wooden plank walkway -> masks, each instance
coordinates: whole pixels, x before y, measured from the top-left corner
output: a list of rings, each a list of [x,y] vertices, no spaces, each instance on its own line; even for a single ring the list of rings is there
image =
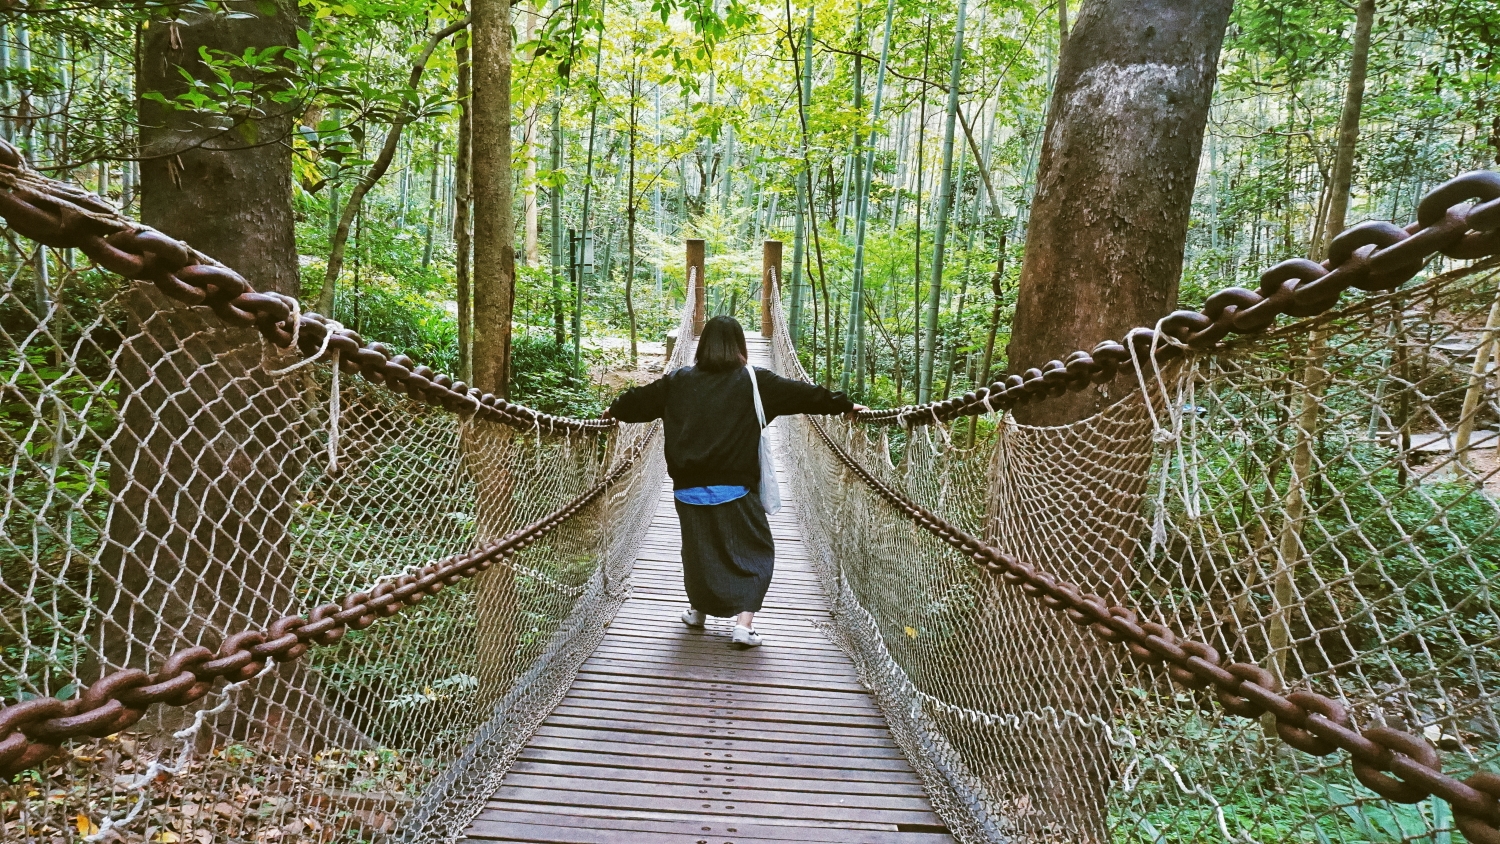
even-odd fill
[[[467,840],[564,844],[612,844],[616,842],[681,842],[685,844],[753,844],[757,842],[832,842],[836,844],[951,844],[952,840],[846,656],[814,624],[828,618],[825,601],[800,539],[794,500],[770,520],[777,547],[775,578],[756,626],[766,638],[761,649],[739,650],[729,646],[730,619],[712,619],[707,630],[689,630],[677,617],[687,605],[681,582],[679,526],[668,486],[635,566],[633,595],[621,609],[598,651],[585,663],[564,701],[551,713],[468,832]],[[751,358],[765,366],[765,341],[751,337]]]

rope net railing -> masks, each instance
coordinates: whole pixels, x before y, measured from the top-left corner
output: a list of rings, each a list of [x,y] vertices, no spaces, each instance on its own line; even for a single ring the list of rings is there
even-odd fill
[[[1168,325],[1131,333],[1110,369],[1124,398],[1092,417],[1056,428],[1020,425],[992,398],[991,435],[965,447],[974,397],[865,416],[869,424],[795,418],[783,424],[807,541],[834,605],[833,633],[851,653],[950,828],[962,841],[1500,842],[1500,650],[1500,430],[1500,392],[1493,361],[1500,324],[1500,264],[1491,258],[1335,305],[1336,295],[1286,325],[1194,347]],[[1499,191],[1445,212],[1449,238],[1497,244],[1494,223],[1468,228],[1472,209],[1494,208]],[[806,379],[776,299],[772,347],[779,372]],[[1043,387],[1013,389],[1011,400],[1040,401],[1067,388],[1059,374]],[[1299,284],[1281,287],[1277,269],[1266,284],[1284,309]]]
[[[96,198],[32,173],[8,147],[0,149],[0,207],[10,248],[0,306],[0,446],[5,498],[0,523],[0,833],[4,840],[232,841],[447,840],[458,835],[593,648],[628,589],[631,564],[655,508],[664,471],[657,427],[562,419],[482,395],[273,294],[257,293],[238,275],[176,241],[123,219]],[[669,367],[689,359],[691,340],[679,343]]]

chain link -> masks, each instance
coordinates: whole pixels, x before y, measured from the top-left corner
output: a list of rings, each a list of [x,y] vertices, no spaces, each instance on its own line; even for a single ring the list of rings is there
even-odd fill
[[[104,269],[130,279],[150,281],[167,296],[192,306],[205,306],[230,325],[256,328],[268,341],[284,349],[295,343],[302,355],[314,356],[336,350],[340,369],[430,405],[527,430],[539,428],[552,432],[608,429],[618,424],[614,420],[574,419],[540,412],[478,390],[413,361],[378,342],[367,343],[359,334],[315,313],[300,314],[293,298],[277,293],[258,293],[239,273],[161,232],[126,219],[105,200],[74,185],[41,176],[30,168],[16,147],[0,139],[0,216],[20,235],[49,247],[78,249]]]
[[[1158,328],[1138,327],[1127,333],[1122,342],[1107,339],[1088,351],[1082,350],[965,394],[934,403],[860,412],[860,422],[906,425],[925,425],[1035,402],[1113,380],[1130,359],[1131,347],[1145,360],[1155,347],[1156,360],[1165,361],[1193,351],[1210,349],[1230,334],[1256,334],[1271,328],[1278,316],[1310,317],[1331,309],[1348,288],[1373,291],[1394,289],[1414,277],[1436,253],[1465,261],[1500,254],[1500,172],[1481,170],[1459,175],[1426,194],[1417,205],[1417,220],[1403,228],[1391,223],[1371,221],[1349,228],[1331,241],[1328,260],[1289,259],[1263,272],[1257,291],[1233,286],[1208,297],[1201,311],[1177,310],[1163,319]]]
[[[813,416],[805,419],[830,451],[869,487],[913,521],[986,570],[1077,625],[1086,626],[1102,639],[1124,645],[1139,664],[1163,664],[1174,681],[1193,689],[1213,688],[1217,699],[1229,713],[1252,719],[1268,712],[1274,717],[1278,736],[1294,748],[1316,756],[1327,756],[1341,749],[1352,755],[1354,776],[1370,790],[1394,802],[1414,803],[1436,794],[1452,806],[1457,827],[1473,844],[1500,844],[1500,774],[1479,771],[1463,780],[1444,774],[1439,752],[1424,738],[1385,726],[1356,729],[1342,703],[1307,689],[1285,693],[1272,673],[1258,665],[1225,661],[1211,645],[1181,638],[1164,625],[1139,620],[1134,612],[998,550],[923,507],[872,474],[846,451]]]
[[[155,673],[129,668],[107,673],[69,701],[40,697],[0,709],[0,781],[43,763],[71,739],[108,736],[140,722],[151,705],[187,706],[207,696],[221,679],[234,683],[254,678],[272,661],[281,665],[299,660],[314,645],[334,645],[350,630],[361,630],[439,592],[445,587],[483,571],[534,544],[603,495],[608,488],[623,478],[656,440],[660,424],[640,438],[601,481],[560,508],[526,526],[498,539],[345,597],[342,601],[319,606],[306,615],[286,615],[262,629],[242,631],[228,636],[216,652],[200,645],[172,653]]]

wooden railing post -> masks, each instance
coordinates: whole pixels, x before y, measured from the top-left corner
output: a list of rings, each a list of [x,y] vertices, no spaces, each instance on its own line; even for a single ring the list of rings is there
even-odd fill
[[[691,293],[694,297],[693,314],[693,331],[695,335],[701,335],[705,323],[706,297],[705,241],[701,239],[687,239],[686,244],[686,276],[689,281],[696,279],[696,289]]]
[[[782,273],[782,242],[775,240],[764,240],[763,245],[763,272],[761,298],[761,333],[763,337],[771,337],[773,332],[771,307],[772,297],[772,284],[779,284]]]

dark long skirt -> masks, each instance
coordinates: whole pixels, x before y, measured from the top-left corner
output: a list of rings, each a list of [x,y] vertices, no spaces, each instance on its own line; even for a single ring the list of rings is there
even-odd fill
[[[757,496],[753,492],[732,501],[716,505],[693,505],[675,502],[681,526],[685,589],[692,607],[711,616],[724,617],[760,610],[772,578],[774,566],[774,544],[766,514]]]

